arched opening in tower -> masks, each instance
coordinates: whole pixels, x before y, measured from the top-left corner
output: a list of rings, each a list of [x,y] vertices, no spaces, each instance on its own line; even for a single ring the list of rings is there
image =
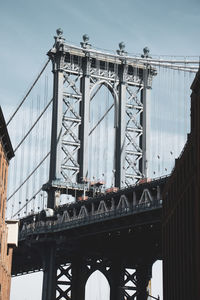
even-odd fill
[[[86,284],[85,293],[85,300],[91,300],[89,299],[100,300],[109,300],[110,298],[110,288],[109,283],[107,279],[104,275],[103,273],[102,273],[98,270],[95,271],[95,272],[90,275]]]
[[[104,84],[98,84],[94,89],[91,94],[90,103],[90,109],[89,132],[89,154],[88,152],[89,158],[88,179],[91,181],[104,183],[105,187],[109,187],[114,185],[114,180],[115,172],[114,168],[115,150],[115,104],[113,96],[111,93],[111,89],[103,83]]]

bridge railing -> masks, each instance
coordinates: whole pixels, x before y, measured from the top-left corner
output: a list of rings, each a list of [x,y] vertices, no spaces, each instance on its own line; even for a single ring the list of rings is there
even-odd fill
[[[21,240],[25,238],[30,235],[36,235],[46,233],[50,233],[59,231],[68,230],[74,228],[109,220],[137,214],[161,208],[162,206],[162,200],[155,200],[151,202],[143,203],[130,207],[118,208],[107,210],[109,211],[90,213],[92,214],[85,215],[79,216],[81,215],[70,217],[64,212],[62,216],[57,216],[57,220],[53,220],[48,218],[45,220],[32,221],[34,222],[28,224],[24,223],[19,235],[19,239]]]

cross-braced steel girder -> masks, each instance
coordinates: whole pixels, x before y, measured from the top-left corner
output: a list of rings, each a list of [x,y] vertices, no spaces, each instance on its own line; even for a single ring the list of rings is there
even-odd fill
[[[151,270],[152,264],[139,264],[134,267],[127,268],[123,263],[123,258],[114,255],[114,256],[110,258],[99,256],[89,256],[87,257],[79,255],[78,257],[75,256],[66,263],[59,263],[59,258],[56,257],[55,252],[55,245],[51,245],[46,254],[44,261],[44,275],[42,300],[71,300],[85,299],[85,290],[86,284],[91,275],[97,270],[101,272],[108,281],[110,288],[110,300],[147,300],[148,296],[148,285],[151,278]]]
[[[47,53],[53,62],[54,89],[51,152],[49,185],[58,181],[65,182],[66,186],[70,186],[77,183],[82,183],[84,179],[88,177],[89,145],[89,137],[90,103],[104,84],[111,93],[113,97],[115,128],[114,167],[115,185],[120,188],[126,186],[136,183],[140,178],[148,176],[148,134],[149,124],[148,119],[149,93],[154,70],[147,64],[140,62],[140,63],[126,59],[125,52],[121,52],[116,55],[112,55],[92,50],[89,44],[84,42],[81,48],[66,44],[65,40],[60,33],[55,38],[55,42],[54,47]],[[55,190],[50,188],[48,206],[55,207]]]
[[[64,299],[69,300],[71,300],[71,295],[72,277],[72,266],[69,262],[68,264],[58,266],[57,270],[56,279],[56,300]]]

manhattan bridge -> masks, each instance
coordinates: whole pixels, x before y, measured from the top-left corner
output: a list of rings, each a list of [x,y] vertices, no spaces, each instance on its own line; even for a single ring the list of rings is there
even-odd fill
[[[48,60],[14,112],[8,119],[7,124],[16,156],[11,163],[7,203],[7,218],[20,219],[19,245],[14,252],[12,275],[17,276],[43,270],[43,281],[42,300],[70,299],[77,300],[85,299],[85,287],[88,279],[97,269],[107,278],[110,288],[110,299],[135,299],[139,300],[157,298],[150,294],[149,286],[153,263],[162,257],[162,233],[161,229],[162,209],[162,193],[167,179],[185,143],[189,129],[189,87],[198,69],[199,61],[198,57],[170,57],[152,56],[147,46],[143,50],[143,54],[127,54],[123,41],[119,45],[119,49],[115,52],[95,48],[90,43],[89,37],[85,34],[79,47],[65,41],[62,30],[58,28],[54,44],[47,54]]]

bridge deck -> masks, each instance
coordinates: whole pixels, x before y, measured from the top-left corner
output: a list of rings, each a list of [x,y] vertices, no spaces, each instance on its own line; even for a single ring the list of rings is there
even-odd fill
[[[158,187],[162,190],[166,182],[167,178],[159,180],[122,190],[117,193],[94,198],[76,203],[56,208],[56,218],[48,218],[41,220],[34,215],[34,220],[30,221],[30,216],[21,220],[19,239],[19,246],[14,253],[12,275],[19,275],[43,269],[43,258],[51,244],[56,244],[56,251],[59,263],[64,263],[76,256],[97,256],[101,254],[111,257],[114,255],[119,255],[124,258],[126,265],[133,266],[137,263],[138,259],[147,258],[153,261],[157,259],[161,258],[161,229],[162,207],[162,198],[158,199],[157,191]],[[149,191],[152,201],[140,202],[145,191]],[[135,194],[136,199],[132,196]]]

